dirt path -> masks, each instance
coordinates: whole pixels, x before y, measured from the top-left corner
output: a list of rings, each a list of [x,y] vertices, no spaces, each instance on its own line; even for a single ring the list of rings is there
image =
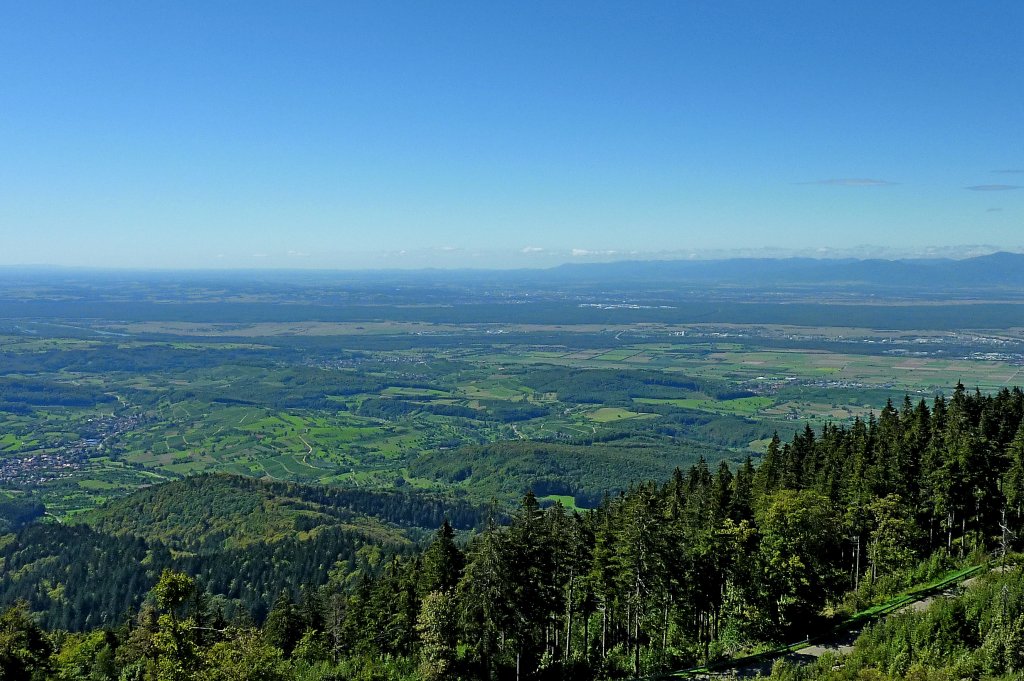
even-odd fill
[[[773,658],[754,661],[737,667],[727,668],[690,677],[696,679],[745,679],[769,675],[774,662],[780,658],[796,664],[811,664],[827,653],[842,655],[848,654],[853,651],[855,642],[864,628],[858,626],[798,650]],[[903,612],[918,612],[926,610],[936,599],[953,597],[962,589],[968,589],[978,584],[981,579],[990,572],[1001,572],[1008,568],[998,567],[975,575],[938,593],[932,594],[910,603],[882,617],[882,619]]]
[[[303,456],[303,464],[308,466],[308,456],[313,454],[313,449],[311,445],[306,441],[302,435],[298,435],[298,439],[307,447],[307,452]]]

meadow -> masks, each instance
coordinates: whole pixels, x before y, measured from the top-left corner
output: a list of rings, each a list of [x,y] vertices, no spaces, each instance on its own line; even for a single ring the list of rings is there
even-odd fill
[[[400,320],[364,322],[186,322],[77,320],[67,325],[26,321],[0,338],[4,362],[0,376],[0,488],[11,494],[39,496],[55,516],[70,515],[142,486],[203,472],[222,471],[275,480],[377,488],[410,487],[480,497],[496,492],[507,502],[533,485],[549,485],[565,474],[557,456],[577,457],[576,449],[509,469],[515,484],[479,488],[472,479],[497,479],[505,454],[470,455],[470,447],[515,442],[592,447],[591,469],[575,469],[592,487],[579,490],[586,498],[633,483],[629,447],[642,447],[654,474],[669,466],[757,457],[774,431],[785,439],[805,424],[847,423],[880,411],[887,399],[928,398],[960,382],[988,393],[1015,384],[1022,368],[1018,354],[992,351],[993,337],[941,332],[742,325],[432,323]],[[474,478],[461,479],[447,461],[474,460]],[[576,496],[554,491],[543,498],[575,506]]]

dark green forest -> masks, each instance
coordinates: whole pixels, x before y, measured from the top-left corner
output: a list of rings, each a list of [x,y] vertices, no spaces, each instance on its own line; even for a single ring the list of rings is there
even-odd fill
[[[0,620],[0,653],[7,678],[116,679],[511,679],[627,677],[655,674],[755,651],[775,642],[809,637],[863,607],[956,567],[1017,548],[1024,508],[1024,392],[1014,388],[990,396],[958,386],[949,398],[886,405],[878,415],[846,426],[807,427],[786,442],[774,438],[760,463],[709,468],[703,461],[662,481],[637,484],[582,514],[540,505],[532,492],[506,519],[493,507],[452,507],[446,520],[440,502],[402,496],[357,498],[352,493],[207,476],[173,484],[193,486],[187,495],[158,486],[96,512],[81,525],[31,524],[0,539],[0,598],[10,606]],[[954,666],[964,678],[1013,678],[1024,669],[1020,648],[1022,593],[1018,580],[1003,587],[996,605],[980,596],[880,622],[865,633],[861,656],[824,672],[776,665],[781,678],[901,678],[913,665],[928,680]],[[232,534],[218,518],[251,516],[257,504],[261,520]],[[932,656],[924,647],[932,629],[959,642]],[[441,526],[421,550],[412,529],[440,521]],[[349,514],[355,510],[375,521],[358,526]]]

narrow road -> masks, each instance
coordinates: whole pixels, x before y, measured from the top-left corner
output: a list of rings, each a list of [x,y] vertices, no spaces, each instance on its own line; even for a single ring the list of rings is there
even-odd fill
[[[303,463],[308,466],[308,456],[313,453],[313,449],[311,445],[304,439],[302,435],[298,435],[298,439],[307,447],[307,452],[303,456]]]
[[[678,672],[676,675],[689,678],[713,680],[754,678],[759,675],[768,676],[776,659],[782,658],[796,664],[811,664],[827,653],[843,655],[852,652],[856,641],[863,629],[861,625],[823,637],[812,644],[792,652],[746,661],[738,660],[736,665],[731,667],[722,667],[713,671],[694,673]],[[992,571],[1001,571],[1006,568],[999,567],[984,570],[962,581],[951,583],[940,591],[930,593],[878,618],[882,619],[901,612],[926,610],[937,598],[947,598],[955,596],[958,590],[969,588],[977,584],[982,577]]]

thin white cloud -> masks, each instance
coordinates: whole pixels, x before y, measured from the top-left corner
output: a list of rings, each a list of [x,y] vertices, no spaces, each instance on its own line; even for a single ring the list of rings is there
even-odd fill
[[[969,186],[965,188],[972,191],[1009,191],[1024,188],[1020,185],[998,184],[985,184],[981,185]]]
[[[545,249],[540,247],[523,247],[520,252],[524,254],[530,254],[541,253],[545,251]]]
[[[573,248],[570,253],[574,257],[596,257],[613,256],[619,253],[615,250],[596,250]]]
[[[264,258],[269,257],[268,254],[264,253],[255,253],[250,257],[257,258]]]
[[[288,257],[303,257],[301,258],[309,257],[311,254],[294,250],[290,250],[286,252]]]
[[[866,187],[889,186],[897,185],[898,183],[885,180],[869,178],[833,178],[827,179],[803,182],[797,183],[808,185],[824,185],[854,187]]]

